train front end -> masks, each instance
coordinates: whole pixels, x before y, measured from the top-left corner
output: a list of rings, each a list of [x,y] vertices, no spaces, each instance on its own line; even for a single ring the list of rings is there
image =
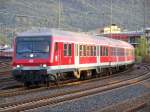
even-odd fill
[[[47,73],[47,69],[49,65],[50,67],[50,60],[51,42],[51,37],[50,35],[48,36],[20,36],[16,37],[14,44],[13,64],[13,68],[12,73],[13,77],[18,81],[25,84],[26,85],[37,84],[46,82],[48,76]]]

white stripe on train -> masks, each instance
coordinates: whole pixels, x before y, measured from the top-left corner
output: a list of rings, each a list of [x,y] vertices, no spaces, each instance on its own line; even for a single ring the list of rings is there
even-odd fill
[[[67,72],[67,69],[71,69],[84,68],[93,67],[97,67],[98,66],[102,68],[106,66],[113,66],[111,67],[125,65],[131,64],[135,61],[129,61],[127,62],[116,62],[108,63],[110,62],[97,64],[96,63],[94,64],[83,64],[77,65],[79,66],[72,64],[74,65],[65,65],[51,66],[46,67],[45,69],[47,69],[47,72],[50,73],[52,72],[50,71],[62,70],[66,70]],[[23,66],[19,69],[24,70],[39,70],[44,68],[40,66],[33,66],[35,67],[31,66]],[[17,67],[13,67],[13,69],[17,69]]]

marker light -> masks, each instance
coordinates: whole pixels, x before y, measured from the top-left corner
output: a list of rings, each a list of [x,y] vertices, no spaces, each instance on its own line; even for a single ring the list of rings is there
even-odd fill
[[[47,65],[45,64],[43,64],[43,67],[47,67]]]
[[[15,66],[18,68],[21,66],[19,65]]]

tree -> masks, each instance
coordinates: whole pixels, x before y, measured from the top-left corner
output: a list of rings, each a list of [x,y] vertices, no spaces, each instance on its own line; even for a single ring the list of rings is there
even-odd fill
[[[144,36],[140,36],[142,37],[138,40],[139,44],[135,49],[135,51],[136,57],[141,56],[143,58],[147,56],[148,54],[148,44],[147,40]]]
[[[0,32],[0,44],[7,44],[8,43],[8,39],[2,34]]]

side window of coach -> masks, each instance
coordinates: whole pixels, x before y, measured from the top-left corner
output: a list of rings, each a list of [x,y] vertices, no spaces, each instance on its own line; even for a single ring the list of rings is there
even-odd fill
[[[96,46],[94,46],[94,56],[96,56]]]
[[[59,50],[58,49],[58,42],[56,42],[55,45],[55,51]]]
[[[72,48],[71,44],[69,44],[68,49],[68,56],[71,56],[72,54]]]
[[[64,44],[64,56],[67,56],[67,44]]]
[[[105,47],[105,56],[108,56],[108,47]]]
[[[82,45],[80,45],[80,56],[82,56]]]
[[[64,44],[64,56],[71,56],[72,54],[72,44]]]

